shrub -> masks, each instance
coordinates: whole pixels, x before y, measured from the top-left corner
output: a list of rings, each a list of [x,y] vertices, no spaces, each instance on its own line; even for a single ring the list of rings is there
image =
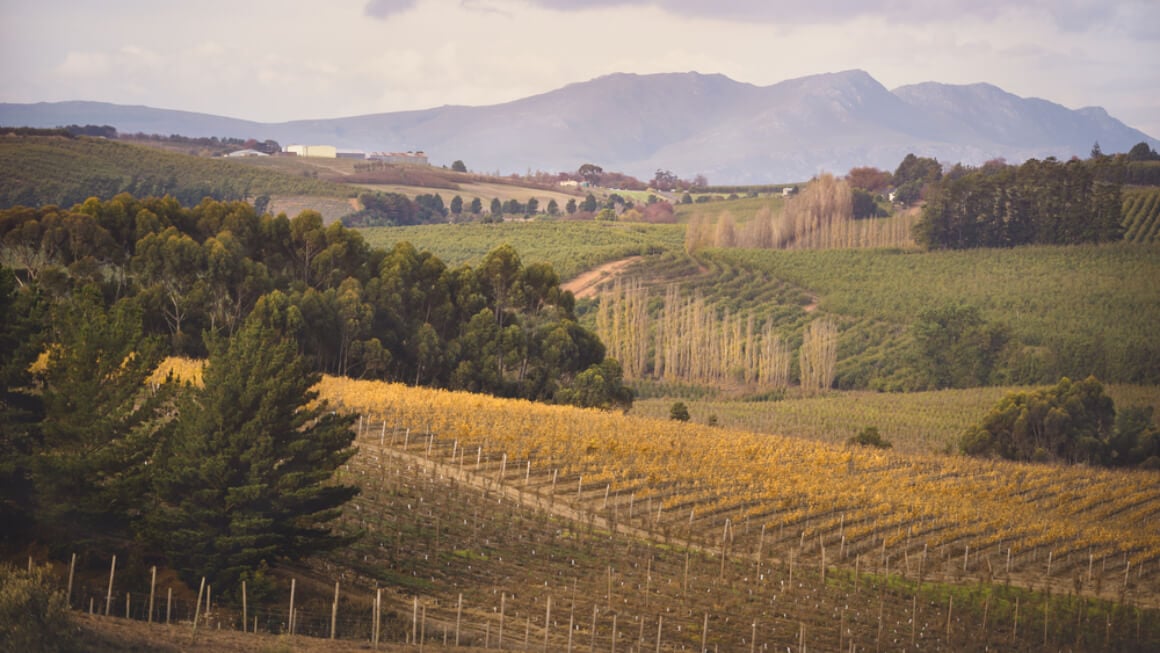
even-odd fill
[[[846,444],[854,444],[864,446],[869,446],[881,449],[887,449],[892,448],[892,443],[882,437],[876,427],[871,426],[865,428],[855,436],[851,437]]]
[[[682,402],[678,401],[673,404],[670,409],[670,419],[685,422],[689,421],[690,415],[687,406]]]
[[[72,639],[67,612],[66,598],[61,590],[53,588],[47,567],[33,567],[31,571],[4,565],[0,567],[0,650],[11,651],[47,652],[71,650]]]

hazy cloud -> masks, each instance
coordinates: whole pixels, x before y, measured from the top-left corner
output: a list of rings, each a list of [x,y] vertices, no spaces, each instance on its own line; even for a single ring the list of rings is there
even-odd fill
[[[384,19],[393,15],[405,12],[415,7],[419,0],[370,0],[366,5],[364,9],[365,15],[379,19]]]
[[[970,18],[992,21],[1006,12],[1034,11],[1045,14],[1064,30],[1080,32],[1096,27],[1110,25],[1129,31],[1139,28],[1138,21],[1122,18],[1155,12],[1155,5],[1148,0],[1132,0],[1115,4],[1102,0],[949,0],[937,2],[926,0],[834,0],[827,2],[770,2],[766,0],[717,0],[711,3],[700,0],[529,0],[532,4],[545,8],[564,11],[577,11],[614,7],[656,7],[672,14],[690,17],[792,24],[814,24],[843,21],[866,16],[875,16],[897,24],[918,24],[937,21],[954,21]]]

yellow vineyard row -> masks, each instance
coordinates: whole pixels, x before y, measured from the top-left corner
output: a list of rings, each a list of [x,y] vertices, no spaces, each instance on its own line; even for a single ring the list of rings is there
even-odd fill
[[[750,531],[791,527],[805,540],[878,538],[893,545],[915,533],[912,545],[1010,548],[1014,554],[1039,549],[1056,554],[1075,553],[1127,560],[1134,571],[1142,563],[1154,568],[1160,555],[1160,485],[1154,472],[1047,466],[862,449],[749,432],[391,384],[326,377],[319,386],[322,399],[365,416],[371,432],[408,430],[413,451],[421,444],[445,461],[478,469],[476,462],[503,459],[508,481],[535,475],[535,491],[578,494],[578,489],[598,486],[603,492],[584,494],[589,508],[607,508],[610,494],[623,516],[630,500],[636,507],[630,518],[646,521],[646,502],[670,524],[689,523],[701,515],[713,515],[697,525],[720,532],[724,519],[747,520]],[[494,461],[486,473],[496,474]]]

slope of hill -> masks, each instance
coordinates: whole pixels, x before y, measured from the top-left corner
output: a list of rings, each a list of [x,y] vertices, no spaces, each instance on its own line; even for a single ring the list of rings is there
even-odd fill
[[[0,136],[0,207],[47,205],[71,206],[93,196],[107,198],[120,192],[128,192],[141,196],[171,194],[186,204],[195,204],[206,196],[228,199],[250,199],[262,195],[304,195],[338,198],[354,196],[356,189],[306,176],[292,176],[281,172],[224,160],[196,157],[100,139],[84,138]]]
[[[842,172],[860,164],[893,169],[907,152],[976,164],[999,156],[1014,162],[1031,157],[1086,155],[1097,140],[1105,153],[1120,152],[1143,140],[1158,148],[1160,142],[1118,121],[1099,108],[1069,109],[1042,99],[1021,98],[986,84],[962,86],[928,83],[888,90],[862,70],[801,77],[762,87],[695,72],[646,75],[614,74],[507,103],[480,107],[455,106],[336,119],[264,124],[200,114],[96,103],[0,104],[0,124],[45,127],[74,123],[112,124],[122,132],[177,133],[192,136],[229,136],[276,140],[282,143],[328,143],[343,148],[367,150],[424,150],[435,163],[447,164],[458,158],[481,171],[572,170],[587,161],[649,179],[656,169],[669,169],[686,178],[703,172],[715,183],[779,182],[808,178],[821,170]]]

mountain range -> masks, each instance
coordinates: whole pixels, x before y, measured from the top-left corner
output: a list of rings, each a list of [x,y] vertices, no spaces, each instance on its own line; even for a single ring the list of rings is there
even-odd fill
[[[659,168],[687,178],[702,173],[714,184],[771,183],[804,180],[824,170],[842,174],[854,166],[870,165],[892,170],[907,153],[936,157],[945,163],[978,164],[1000,156],[1014,163],[1030,158],[1087,156],[1097,141],[1105,153],[1122,152],[1143,141],[1160,148],[1160,141],[1126,125],[1097,106],[1072,110],[1047,100],[1019,97],[990,84],[954,85],[930,82],[888,89],[863,70],[853,70],[792,79],[764,87],[743,83],[718,74],[674,73],[643,75],[617,73],[506,103],[479,107],[457,106],[329,119],[261,123],[199,113],[92,102],[0,104],[0,124],[8,126],[53,127],[74,124],[113,125],[119,132],[272,139],[282,144],[330,144],[342,150],[383,151],[424,151],[435,165],[460,160],[480,172],[571,171],[588,162],[650,180]]]

